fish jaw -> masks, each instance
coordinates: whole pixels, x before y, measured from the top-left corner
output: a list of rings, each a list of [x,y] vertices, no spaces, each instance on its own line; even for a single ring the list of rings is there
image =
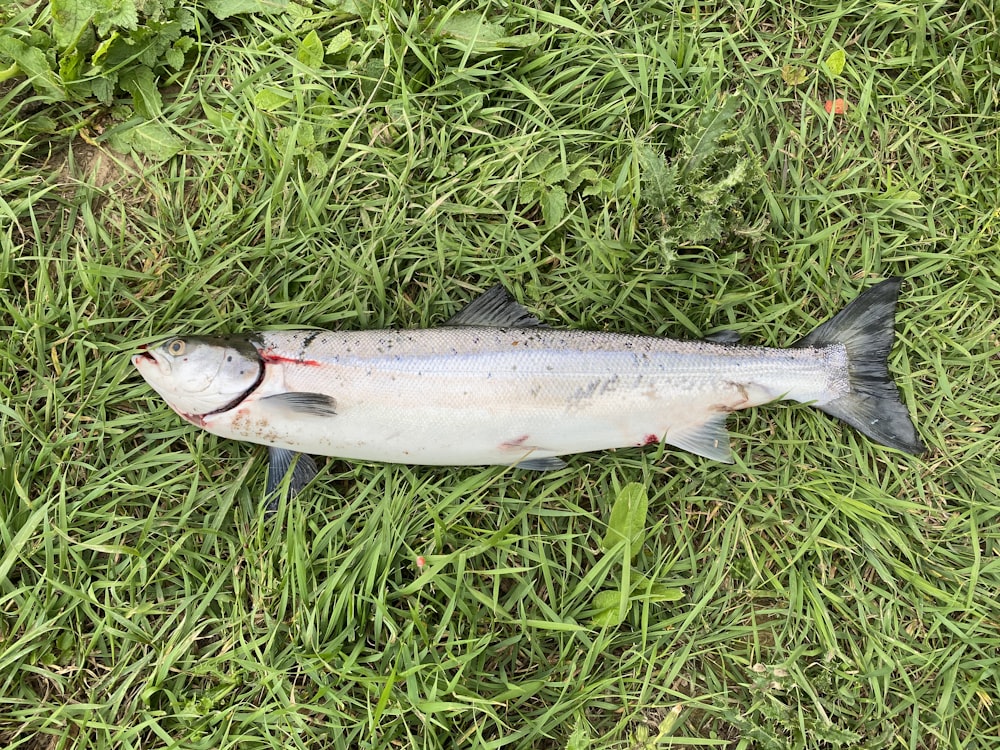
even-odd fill
[[[161,382],[165,369],[169,374],[169,365],[159,360],[146,347],[142,347],[139,353],[132,356],[131,361],[133,365],[147,382],[164,400],[171,409],[187,422],[193,425],[204,428],[206,424],[200,415],[187,412],[173,401],[171,392],[158,386]]]
[[[187,413],[174,402],[172,392],[163,385],[170,374],[169,362],[156,356],[153,350],[143,346],[138,353],[132,356],[131,361],[133,365],[148,384],[162,397],[169,407],[186,421],[199,427],[204,426],[197,415]]]

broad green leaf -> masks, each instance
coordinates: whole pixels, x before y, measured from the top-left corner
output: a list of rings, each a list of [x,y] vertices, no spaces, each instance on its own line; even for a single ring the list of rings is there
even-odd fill
[[[372,0],[343,0],[336,5],[335,9],[339,14],[352,16],[369,17],[371,13],[373,5]]]
[[[166,50],[164,53],[164,62],[170,67],[176,70],[180,69],[183,65],[185,56],[184,50],[178,45],[174,45],[171,49]],[[187,36],[182,39],[189,39]]]
[[[296,55],[297,60],[306,66],[313,69],[320,68],[323,62],[324,52],[322,43],[316,31],[312,30],[300,43]]]
[[[640,596],[649,601],[654,602],[665,602],[682,600],[684,596],[683,589],[668,587],[663,584],[651,581],[644,576],[633,571],[633,583],[632,590],[634,595]]]
[[[888,46],[887,51],[890,58],[904,58],[909,51],[909,42],[904,37],[899,37]]]
[[[283,90],[272,87],[268,87],[257,92],[253,99],[254,106],[265,111],[274,111],[289,103],[294,99],[294,95]]]
[[[489,22],[480,13],[468,11],[462,11],[448,14],[435,29],[436,36],[452,39],[460,42],[471,51],[494,48],[495,44],[505,36],[505,29],[500,24]]]
[[[804,83],[807,79],[807,74],[805,69],[799,66],[791,65],[784,65],[781,69],[781,75],[784,82],[789,85],[795,86]]]
[[[613,506],[607,532],[601,545],[603,550],[610,551],[626,540],[630,541],[631,555],[637,554],[645,536],[645,528],[648,503],[647,491],[644,485],[634,482],[626,485],[621,489]]]
[[[531,33],[507,36],[505,29],[501,24],[488,21],[481,13],[469,11],[461,11],[446,15],[431,31],[433,37],[452,41],[452,45],[470,54],[482,54],[499,50],[523,48],[540,43],[541,38],[539,34]]]
[[[92,80],[91,85],[91,89],[93,96],[105,105],[110,105],[113,99],[115,88],[116,77],[99,77]]]
[[[839,76],[843,72],[846,62],[846,56],[843,50],[837,50],[831,54],[824,63],[831,76],[835,77]]]
[[[310,122],[300,122],[293,126],[294,129],[296,144],[301,150],[311,150],[315,148],[316,142],[315,128]]]
[[[353,38],[350,30],[346,29],[332,37],[326,48],[326,54],[335,54],[342,51],[351,45]]]
[[[572,172],[563,183],[563,187],[570,193],[575,192],[585,181],[591,183],[599,179],[598,173],[591,167],[580,164],[573,168]]]
[[[170,158],[179,152],[183,147],[183,141],[164,126],[154,121],[147,121],[138,124],[126,130],[116,133],[110,140],[112,147],[121,152],[126,153],[131,149],[151,158],[162,161]]]
[[[593,605],[595,612],[591,622],[600,627],[612,627],[620,624],[625,617],[620,606],[622,593],[616,590],[598,592],[593,599]]]
[[[78,50],[61,54],[59,58],[58,78],[68,91],[72,92],[73,85],[81,81],[84,77],[81,72],[87,63],[86,55]]]
[[[525,168],[526,173],[534,176],[542,174],[546,169],[550,163],[556,159],[556,153],[546,149],[541,149],[529,160]]]
[[[138,10],[134,0],[104,0],[92,3],[101,9],[94,15],[94,22],[99,36],[105,35],[112,29],[135,30],[138,26]],[[80,0],[83,5],[91,5],[87,0]]]
[[[592,196],[613,197],[616,193],[616,183],[610,179],[604,178],[600,179],[584,187],[581,194],[586,197]]]
[[[538,180],[531,179],[522,183],[519,189],[518,198],[520,203],[532,203],[542,194],[543,188],[543,184]]]
[[[560,183],[566,180],[570,177],[571,173],[570,167],[560,161],[555,163],[546,170],[542,177],[544,181],[550,184]]]
[[[319,178],[325,177],[328,173],[330,168],[329,162],[325,158],[319,151],[310,151],[307,157],[307,168],[312,175]]]
[[[135,108],[138,113],[148,119],[156,117],[162,109],[162,99],[152,70],[148,66],[140,65],[122,73],[119,80],[120,86],[132,95]]]
[[[0,34],[0,55],[12,58],[20,70],[29,80],[37,92],[54,100],[61,101],[65,100],[66,94],[60,82],[50,67],[43,51],[29,46],[15,38]]]
[[[638,154],[640,166],[641,186],[641,196],[643,201],[655,210],[662,211],[671,206],[677,195],[677,167],[672,164],[668,164],[665,158],[651,148],[645,146],[640,149]]]
[[[53,24],[53,35],[58,46],[63,50],[75,45],[83,32],[92,22],[99,36],[104,36],[113,29],[120,29],[132,31],[139,27],[139,10],[152,16],[159,4],[139,7],[135,0],[51,0]]]
[[[102,4],[94,0],[50,0],[50,4],[53,26],[53,35],[58,46],[63,50],[75,45],[82,32],[94,18],[98,14],[103,10]]]
[[[289,5],[289,0],[206,0],[205,7],[218,18],[223,19],[236,14],[257,13],[277,13],[287,9]]]
[[[558,186],[547,186],[542,189],[541,204],[543,218],[546,225],[553,226],[559,223],[564,218],[568,202],[568,197],[564,189]]]
[[[183,141],[164,126],[155,122],[146,122],[136,126],[133,130],[132,145],[135,150],[147,156],[160,160],[166,160],[178,153],[183,147]]]
[[[685,139],[689,148],[690,155],[678,174],[683,177],[697,171],[702,165],[719,147],[719,140],[725,135],[730,121],[735,115],[741,100],[738,95],[729,95],[718,109],[705,112],[699,119],[699,126],[693,138]]]
[[[657,602],[670,602],[679,601],[684,598],[684,593],[682,589],[667,587],[661,584],[655,584],[649,593],[650,601]]]

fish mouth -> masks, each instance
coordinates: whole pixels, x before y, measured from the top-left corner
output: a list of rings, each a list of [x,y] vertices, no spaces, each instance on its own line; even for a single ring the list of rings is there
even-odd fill
[[[131,357],[131,362],[133,366],[141,372],[144,364],[147,365],[151,364],[159,367],[160,363],[158,359],[143,346],[140,351]]]

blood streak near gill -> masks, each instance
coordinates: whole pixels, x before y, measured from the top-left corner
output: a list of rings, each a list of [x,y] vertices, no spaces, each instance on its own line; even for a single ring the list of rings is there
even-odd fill
[[[262,350],[258,350],[258,353],[264,363],[285,364],[294,364],[306,366],[318,366],[322,365],[319,361],[285,356]]]

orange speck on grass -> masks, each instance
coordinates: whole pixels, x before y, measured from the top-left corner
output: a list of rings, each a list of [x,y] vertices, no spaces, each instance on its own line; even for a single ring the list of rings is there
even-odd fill
[[[416,561],[416,563],[417,567],[422,569],[426,564],[426,559],[422,556],[417,556]]]
[[[847,102],[841,98],[824,101],[824,107],[827,113],[831,113],[839,115],[844,114],[847,108]]]

